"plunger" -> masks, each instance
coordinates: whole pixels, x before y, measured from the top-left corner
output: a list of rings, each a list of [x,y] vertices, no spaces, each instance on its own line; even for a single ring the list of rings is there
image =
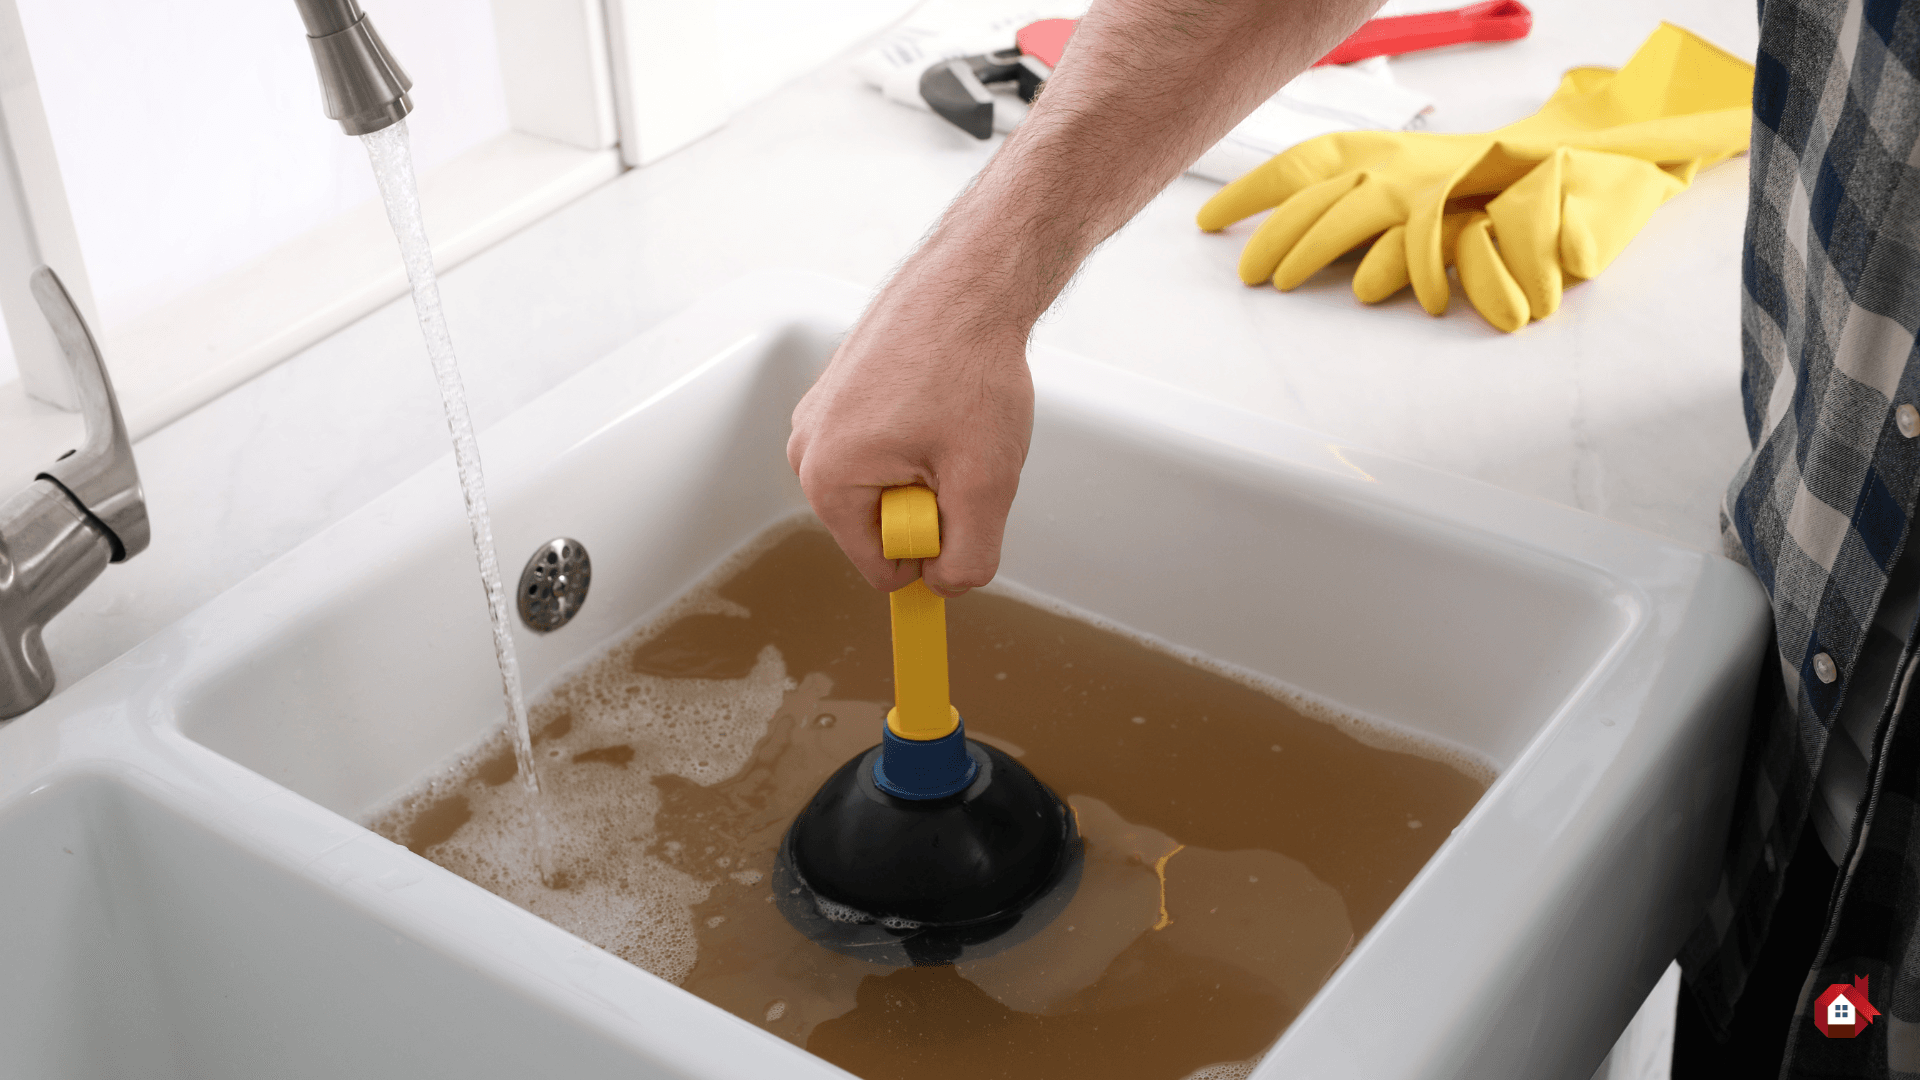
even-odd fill
[[[812,940],[837,951],[886,963],[933,965],[996,952],[1034,933],[1065,905],[1078,879],[1080,845],[1073,816],[1059,797],[1012,756],[966,737],[964,724],[949,698],[944,600],[918,580],[891,594],[895,697],[879,744],[847,762],[829,778],[789,828],[774,870],[774,898],[787,919]],[[925,559],[939,555],[938,509],[933,491],[918,485],[885,490],[881,500],[883,551],[889,559]]]

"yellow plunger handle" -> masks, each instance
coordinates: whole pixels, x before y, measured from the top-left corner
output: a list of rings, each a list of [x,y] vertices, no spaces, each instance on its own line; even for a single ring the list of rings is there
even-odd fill
[[[898,737],[923,741],[941,738],[955,731],[960,717],[950,704],[944,599],[930,591],[920,579],[890,594],[896,704],[887,715],[888,728]],[[881,494],[881,527],[884,556],[890,559],[920,559],[937,557],[940,553],[938,511],[934,493],[923,485],[884,489]]]

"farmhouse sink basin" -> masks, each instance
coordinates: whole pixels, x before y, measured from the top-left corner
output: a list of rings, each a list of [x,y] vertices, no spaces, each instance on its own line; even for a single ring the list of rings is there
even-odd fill
[[[405,871],[362,880],[351,851],[360,838],[343,835],[335,859],[293,866],[284,847],[246,843],[149,775],[94,766],[68,773],[10,804],[0,823],[0,907],[12,925],[0,941],[0,1007],[6,1055],[0,1074],[26,1078],[333,1078],[371,1076],[544,1076],[553,1061],[581,1062],[581,1075],[612,1075],[646,1054],[560,1008],[542,1006],[510,981],[492,977],[425,933],[412,933],[354,898],[355,887],[405,891],[419,876]],[[269,805],[252,803],[261,824],[276,818]]]
[[[1412,729],[1498,771],[1495,783],[1263,1060],[1254,1077],[1590,1077],[1708,900],[1768,616],[1752,578],[1725,560],[1577,512],[1367,452],[1065,355],[1036,351],[1036,434],[1002,562],[1005,578],[1120,624],[1286,683],[1342,709]],[[845,1077],[845,1073],[376,836],[355,823],[499,724],[498,684],[451,461],[444,459],[0,733],[0,1045],[33,1076]],[[593,590],[579,617],[558,632],[518,637],[527,684],[537,686],[666,602],[763,529],[806,508],[783,457],[788,414],[862,304],[863,291],[823,278],[764,274],[699,303],[519,411],[483,436],[502,562],[510,570],[554,536],[578,538],[593,555]]]

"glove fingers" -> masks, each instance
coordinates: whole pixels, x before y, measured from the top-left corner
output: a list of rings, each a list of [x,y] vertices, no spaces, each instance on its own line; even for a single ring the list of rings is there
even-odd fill
[[[1464,219],[1447,213],[1447,200],[1463,194],[1482,194],[1498,191],[1523,176],[1524,172],[1552,151],[1544,151],[1530,161],[1520,158],[1496,140],[1483,146],[1475,157],[1458,161],[1449,174],[1434,180],[1408,198],[1411,206],[1407,221],[1406,248],[1409,276],[1416,296],[1429,315],[1444,315],[1451,299],[1446,269],[1453,261],[1450,248]],[[1497,173],[1499,179],[1490,186],[1461,190],[1468,179],[1491,182]],[[1454,231],[1448,232],[1449,218],[1455,218]]]
[[[1406,247],[1407,227],[1397,224],[1380,237],[1369,250],[1356,271],[1354,285],[1356,296],[1364,302],[1376,303],[1389,297],[1410,283]],[[1441,226],[1441,254],[1444,267],[1455,265],[1458,238],[1463,228],[1477,212],[1462,212],[1443,215]]]
[[[1296,194],[1276,209],[1261,223],[1243,249],[1238,270],[1242,281],[1251,286],[1270,280],[1281,261],[1320,216],[1331,206],[1350,192],[1361,181],[1361,173],[1333,177],[1310,186]]]
[[[1497,234],[1503,263],[1526,297],[1531,317],[1544,318],[1558,309],[1563,285],[1561,269],[1563,177],[1568,167],[1568,151],[1563,147],[1489,203],[1487,209],[1493,231]]]
[[[1404,211],[1396,205],[1385,185],[1363,179],[1355,188],[1325,210],[1282,258],[1272,276],[1276,287],[1284,291],[1296,287],[1317,271],[1371,237],[1404,220]]]
[[[1473,215],[1459,236],[1457,254],[1460,279],[1469,300],[1490,324],[1505,332],[1517,331],[1528,323],[1530,313],[1527,298],[1502,261],[1489,229],[1491,220],[1484,212]]]
[[[1315,182],[1356,170],[1346,160],[1348,148],[1342,138],[1345,133],[1335,133],[1307,141],[1277,155],[1225,186],[1205,203],[1195,218],[1202,231],[1217,231],[1254,214],[1280,205]]]
[[[1418,301],[1431,316],[1444,314],[1450,302],[1450,290],[1446,269],[1454,260],[1454,245],[1468,214],[1445,214],[1444,193],[1416,204],[1408,219],[1405,238],[1406,256],[1409,277]]]
[[[1276,158],[1228,184],[1210,198],[1196,215],[1196,222],[1203,231],[1215,232],[1256,213],[1280,205],[1301,187]]]
[[[1353,291],[1360,301],[1371,304],[1385,300],[1410,284],[1407,268],[1404,225],[1393,225],[1371,247],[1356,270],[1353,279]]]
[[[1443,266],[1450,267],[1456,265],[1458,240],[1464,229],[1481,211],[1464,211],[1443,215],[1441,231],[1441,247]]]

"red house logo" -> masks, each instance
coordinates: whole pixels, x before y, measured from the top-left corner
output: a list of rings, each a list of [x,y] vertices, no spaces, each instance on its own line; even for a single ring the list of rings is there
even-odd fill
[[[1865,1029],[1879,1013],[1867,1000],[1868,979],[1864,976],[1857,976],[1852,985],[1841,983],[1831,984],[1814,1002],[1814,1021],[1822,1033],[1829,1038],[1853,1038]]]

